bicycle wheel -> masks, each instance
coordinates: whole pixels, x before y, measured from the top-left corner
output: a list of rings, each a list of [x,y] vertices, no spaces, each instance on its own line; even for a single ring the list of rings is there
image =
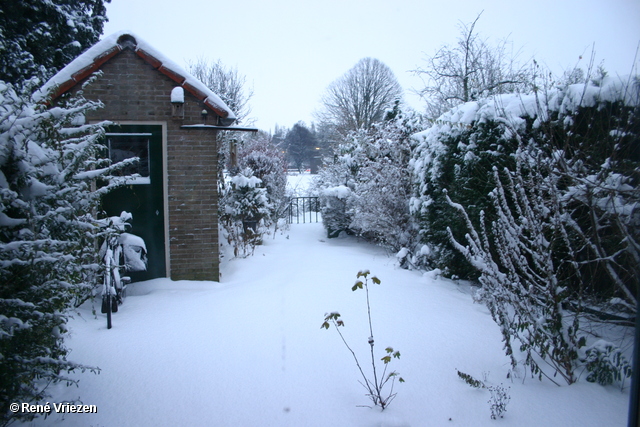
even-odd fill
[[[113,295],[111,298],[111,312],[114,313],[118,312],[118,299],[117,295]]]
[[[116,295],[112,285],[113,283],[113,275],[109,271],[105,272],[103,287],[102,300],[101,312],[107,314],[107,329],[112,329],[112,313],[117,312],[118,306]]]
[[[103,296],[102,307],[103,305],[103,313],[107,313],[107,329],[111,329],[112,327],[112,301],[111,294],[110,292],[106,292]]]
[[[101,312],[102,314],[106,314],[109,310],[110,307],[109,302],[108,296],[105,294],[103,294],[102,297]]]

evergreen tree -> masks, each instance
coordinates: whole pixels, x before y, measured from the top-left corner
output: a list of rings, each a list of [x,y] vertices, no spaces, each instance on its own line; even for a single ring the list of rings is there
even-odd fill
[[[105,4],[111,0],[0,0],[0,80],[13,83],[21,83],[33,77],[38,77],[44,80],[57,72],[86,49],[97,42],[103,30],[103,26],[107,19]]]
[[[72,384],[78,381],[67,376],[68,372],[88,368],[66,359],[68,351],[64,345],[69,308],[87,298],[100,271],[97,248],[102,229],[97,227],[95,217],[102,195],[118,184],[113,182],[91,192],[92,184],[97,177],[109,178],[114,168],[106,158],[105,147],[97,142],[104,134],[103,124],[84,124],[84,112],[101,107],[100,103],[87,101],[80,97],[69,99],[62,105],[49,109],[31,100],[29,84],[22,92],[16,92],[10,84],[0,83],[0,426],[14,419],[29,420],[36,415],[9,412],[10,402],[38,403],[47,398],[47,387],[58,382]]]
[[[286,147],[285,140],[287,131],[286,127],[280,126],[276,123],[275,126],[274,132],[272,136],[272,142],[274,146],[279,147],[279,148],[284,150]]]
[[[300,170],[306,165],[310,163],[316,143],[315,135],[305,126],[303,122],[297,122],[287,134],[285,138],[285,142],[288,152],[290,161]]]
[[[262,236],[266,230],[265,220],[269,218],[272,207],[269,202],[266,189],[262,185],[262,180],[253,175],[252,169],[246,168],[231,178],[230,184],[225,188],[221,202],[220,215],[221,235],[233,249],[233,256],[238,257],[246,257],[253,254],[256,246],[262,243]]]

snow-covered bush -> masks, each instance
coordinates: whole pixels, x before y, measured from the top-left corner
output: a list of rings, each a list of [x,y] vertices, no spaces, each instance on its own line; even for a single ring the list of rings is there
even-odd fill
[[[429,247],[431,266],[441,270],[445,276],[473,279],[477,278],[477,273],[461,255],[451,245],[446,231],[449,226],[457,238],[463,238],[465,227],[459,216],[455,215],[446,201],[443,189],[447,190],[450,197],[467,208],[475,226],[479,225],[476,220],[480,210],[486,210],[491,204],[488,194],[495,186],[490,173],[493,166],[497,166],[500,172],[505,165],[512,165],[512,155],[516,148],[513,141],[504,135],[499,123],[482,119],[476,120],[474,108],[492,101],[484,100],[472,105],[466,104],[442,116],[439,121],[426,131],[415,136],[416,142],[411,163],[417,193],[410,203],[411,210],[419,225],[420,238],[423,244]]]
[[[524,365],[530,368],[532,375],[545,376],[550,379],[559,374],[569,385],[576,380],[575,371],[579,347],[583,345],[585,338],[579,335],[579,316],[570,316],[563,307],[572,295],[569,289],[561,284],[558,265],[553,261],[553,243],[550,238],[557,232],[567,234],[560,221],[561,213],[552,209],[558,200],[545,194],[546,185],[535,181],[542,178],[538,174],[526,180],[522,177],[520,168],[517,173],[508,173],[510,178],[505,188],[495,168],[494,173],[496,188],[491,194],[497,218],[490,224],[491,237],[488,233],[483,211],[480,212],[480,232],[472,223],[464,207],[445,196],[452,207],[460,212],[469,231],[466,236],[467,247],[460,244],[453,235],[451,228],[447,229],[453,244],[480,273],[481,296],[501,329],[506,352],[515,371],[519,363],[517,350],[524,354]],[[548,365],[553,372],[546,372]]]
[[[408,166],[410,155],[410,136],[419,128],[420,118],[417,114],[402,115],[396,108],[386,121],[375,125],[369,129],[352,132],[346,138],[336,149],[334,162],[327,164],[321,172],[318,182],[321,187],[321,204],[323,208],[323,221],[330,234],[336,234],[344,230],[352,232],[382,245],[395,252],[404,251],[403,265],[410,265],[409,259],[416,261],[417,228],[409,209],[409,202],[412,192],[411,172]]]
[[[323,224],[329,237],[337,237],[342,232],[350,232],[349,227],[352,221],[352,211],[351,207],[353,202],[353,193],[349,188],[343,185],[323,189],[319,198],[321,209]]]
[[[409,203],[412,193],[412,177],[408,165],[411,155],[410,136],[419,128],[420,116],[412,114],[405,117],[400,115],[374,127],[369,134],[361,136],[358,141],[365,155],[358,170],[354,208],[354,216],[350,227],[359,234],[386,247],[395,252],[406,250],[415,259],[417,239],[417,230],[414,219],[410,214]]]
[[[355,189],[357,173],[361,160],[359,155],[360,151],[350,138],[345,142],[339,144],[334,148],[333,159],[325,159],[325,163],[312,183],[311,193],[319,197],[320,206],[323,224],[330,237],[337,237],[342,231],[351,233],[350,226],[352,219],[353,190]]]
[[[250,169],[253,175],[262,181],[262,185],[266,190],[267,197],[272,210],[270,216],[270,220],[275,223],[283,214],[287,203],[285,195],[287,180],[286,175],[287,167],[284,154],[271,141],[269,135],[261,132],[254,137],[247,139],[238,151],[238,163],[241,169]]]
[[[487,387],[490,393],[490,400],[487,402],[490,404],[491,418],[495,420],[499,418],[503,418],[504,414],[506,411],[506,407],[510,400],[511,399],[507,391],[509,388],[505,388],[501,385],[491,386]]]
[[[39,402],[47,398],[47,386],[60,382],[72,384],[78,382],[66,374],[75,370],[95,369],[67,360],[68,351],[64,344],[69,308],[86,297],[93,286],[100,271],[99,259],[97,253],[99,234],[95,218],[102,195],[118,183],[108,184],[92,192],[92,184],[96,178],[108,176],[113,170],[106,155],[106,147],[98,142],[104,134],[104,123],[84,124],[84,112],[100,108],[101,104],[83,99],[81,93],[51,108],[32,100],[30,84],[22,92],[0,81],[0,425],[15,419],[30,420],[36,415],[9,412],[9,402]]]
[[[226,189],[221,202],[220,222],[223,232],[223,236],[233,248],[234,256],[245,257],[252,254],[256,246],[262,243],[262,236],[266,230],[265,220],[269,218],[271,207],[268,200],[266,189],[261,187],[262,181],[253,175],[251,169],[246,169],[237,175],[232,177]]]

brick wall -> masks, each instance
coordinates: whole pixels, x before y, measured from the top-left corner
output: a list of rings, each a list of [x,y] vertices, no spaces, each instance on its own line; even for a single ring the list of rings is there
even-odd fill
[[[184,119],[173,119],[170,98],[171,91],[177,84],[138,56],[131,49],[125,49],[100,67],[104,74],[84,90],[85,98],[100,99],[106,107],[92,113],[88,120],[111,120],[117,122],[165,122],[167,131],[167,162],[170,277],[175,280],[219,280],[218,232],[217,157],[216,135],[213,130],[191,129],[180,129],[181,124],[202,124],[201,111],[208,109],[208,123],[214,123],[217,115],[185,90]]]

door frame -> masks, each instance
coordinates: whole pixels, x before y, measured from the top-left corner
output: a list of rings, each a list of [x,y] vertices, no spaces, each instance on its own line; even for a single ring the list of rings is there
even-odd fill
[[[162,142],[162,180],[164,223],[164,235],[165,257],[165,277],[170,278],[171,267],[170,262],[169,226],[169,209],[168,186],[167,143],[167,121],[121,121],[113,121],[113,125],[134,125],[157,126],[161,126]],[[99,120],[93,123],[100,123]]]

